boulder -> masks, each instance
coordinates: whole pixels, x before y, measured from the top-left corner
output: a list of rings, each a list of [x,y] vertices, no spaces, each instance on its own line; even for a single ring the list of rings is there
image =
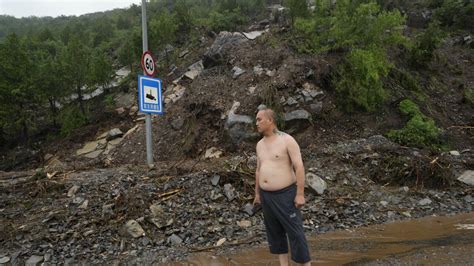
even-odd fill
[[[472,170],[467,170],[460,176],[456,179],[464,183],[469,185],[474,186],[474,171]]]
[[[229,113],[225,125],[225,129],[227,134],[230,138],[233,144],[238,144],[242,141],[252,139],[258,137],[258,133],[255,132],[253,119],[250,116],[234,114],[241,103],[235,101]]]
[[[290,112],[284,114],[285,127],[289,132],[293,133],[304,129],[308,127],[311,123],[311,115],[305,110],[301,109]]]
[[[219,34],[212,45],[206,52],[203,57],[203,67],[208,68],[217,65],[223,60],[230,51],[234,50],[234,48],[249,40],[242,34],[237,32],[233,33],[224,31],[219,33]]]
[[[199,61],[195,63],[188,67],[188,71],[184,74],[184,77],[189,79],[192,80],[193,80],[202,73],[203,69],[204,69],[203,62],[204,61],[200,60]]]
[[[32,255],[33,256],[29,257],[27,261],[25,262],[25,266],[33,266],[40,265],[41,261],[42,263],[44,259],[44,256]]]
[[[311,173],[307,173],[309,174],[306,174],[306,183],[309,189],[315,192],[320,195],[322,195],[327,188],[327,183],[320,177],[315,174]]]
[[[123,132],[118,128],[113,128],[115,129],[111,129],[107,134],[106,140],[109,141],[113,140],[117,138],[119,138],[123,136]]]

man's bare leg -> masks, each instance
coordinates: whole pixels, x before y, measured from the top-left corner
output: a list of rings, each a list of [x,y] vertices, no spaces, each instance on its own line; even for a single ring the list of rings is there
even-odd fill
[[[279,258],[280,266],[288,266],[289,264],[288,253],[284,254],[279,254]]]

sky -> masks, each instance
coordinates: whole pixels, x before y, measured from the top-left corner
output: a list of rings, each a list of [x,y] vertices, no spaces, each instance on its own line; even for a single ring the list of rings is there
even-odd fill
[[[63,15],[69,16],[74,15],[78,16],[84,14],[102,11],[111,10],[115,8],[126,8],[133,4],[141,5],[142,0],[0,0],[0,15],[10,15],[18,18],[32,16],[42,17],[47,16],[55,17]]]

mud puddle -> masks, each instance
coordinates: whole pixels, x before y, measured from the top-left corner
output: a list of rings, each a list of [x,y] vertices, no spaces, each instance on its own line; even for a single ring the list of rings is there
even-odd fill
[[[416,264],[437,265],[474,265],[474,212],[447,217],[430,217],[414,220],[396,222],[351,230],[337,231],[315,236],[309,236],[313,265],[341,265],[345,264],[354,265]],[[244,246],[242,251],[235,254],[216,256],[211,252],[195,254],[179,265],[278,265],[277,257],[270,254],[265,246],[261,246],[246,251]]]

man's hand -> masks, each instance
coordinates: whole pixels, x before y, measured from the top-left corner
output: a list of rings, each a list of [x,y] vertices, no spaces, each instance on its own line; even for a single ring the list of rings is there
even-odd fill
[[[254,200],[253,204],[254,206],[260,204],[261,204],[260,195],[256,194]]]
[[[305,204],[305,200],[304,195],[296,195],[294,202],[295,203],[295,207],[299,209]]]

